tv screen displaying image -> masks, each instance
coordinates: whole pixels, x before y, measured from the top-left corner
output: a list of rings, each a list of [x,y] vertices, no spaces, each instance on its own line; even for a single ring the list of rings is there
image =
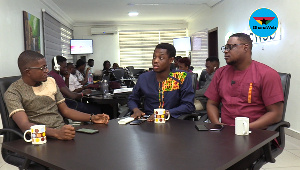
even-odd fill
[[[92,54],[93,52],[93,40],[87,40],[79,39],[75,40],[77,39],[73,39],[71,40],[70,41],[70,46],[71,54]]]
[[[173,39],[173,44],[177,52],[178,51],[191,51],[191,42],[190,37],[184,37],[182,38],[177,38]]]

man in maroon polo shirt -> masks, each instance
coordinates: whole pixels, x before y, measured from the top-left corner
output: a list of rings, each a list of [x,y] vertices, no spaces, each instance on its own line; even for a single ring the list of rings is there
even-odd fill
[[[266,129],[270,125],[280,121],[282,119],[283,105],[284,98],[283,93],[280,76],[275,70],[263,64],[251,59],[252,51],[252,41],[249,35],[242,33],[238,33],[231,35],[226,45],[222,47],[222,51],[224,52],[227,65],[218,69],[215,74],[210,85],[205,94],[205,96],[209,98],[207,105],[208,116],[212,123],[220,124],[235,125],[235,117],[249,117],[250,124],[250,128]],[[221,114],[221,123],[219,120],[219,114],[218,107],[220,102],[222,103]]]

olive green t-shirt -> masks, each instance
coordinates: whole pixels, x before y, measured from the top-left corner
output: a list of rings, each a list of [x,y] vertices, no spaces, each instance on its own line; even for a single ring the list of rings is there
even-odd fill
[[[11,84],[11,85],[5,93],[4,96],[5,101],[10,117],[17,112],[23,111],[27,114],[29,121],[35,124],[42,124],[47,126],[45,127],[56,128],[61,128],[64,124],[63,118],[59,112],[57,105],[65,101],[65,100],[57,86],[55,80],[48,76],[47,81],[43,82],[40,86],[35,87],[27,85],[22,79],[22,78]]]

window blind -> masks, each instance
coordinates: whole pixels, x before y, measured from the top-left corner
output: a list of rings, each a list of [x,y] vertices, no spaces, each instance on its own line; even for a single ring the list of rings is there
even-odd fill
[[[43,25],[44,45],[44,53],[48,67],[52,68],[52,64],[51,61],[54,56],[61,55],[67,58],[68,62],[72,62],[73,58],[70,54],[70,39],[72,39],[73,33],[73,31],[69,28],[62,24],[46,12],[43,12],[43,17],[42,15],[43,21]]]
[[[179,38],[186,37],[187,35],[186,29],[179,30],[173,30],[151,31],[120,31],[119,34],[120,56],[120,66],[122,67],[133,66],[138,69],[147,69],[152,68],[152,63],[153,53],[155,48],[157,44],[162,43],[168,43],[173,44],[173,38]],[[176,52],[176,56],[186,56],[186,52],[180,52]]]
[[[191,65],[195,67],[193,68],[198,68],[205,69],[205,61],[208,57],[208,33],[205,29],[204,31],[196,32],[196,33],[192,35],[192,42],[193,46],[191,54]]]

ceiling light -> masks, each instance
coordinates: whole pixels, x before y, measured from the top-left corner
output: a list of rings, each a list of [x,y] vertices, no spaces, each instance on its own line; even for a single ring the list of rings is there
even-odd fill
[[[133,16],[138,16],[140,14],[137,12],[129,12],[128,15],[132,17]]]

